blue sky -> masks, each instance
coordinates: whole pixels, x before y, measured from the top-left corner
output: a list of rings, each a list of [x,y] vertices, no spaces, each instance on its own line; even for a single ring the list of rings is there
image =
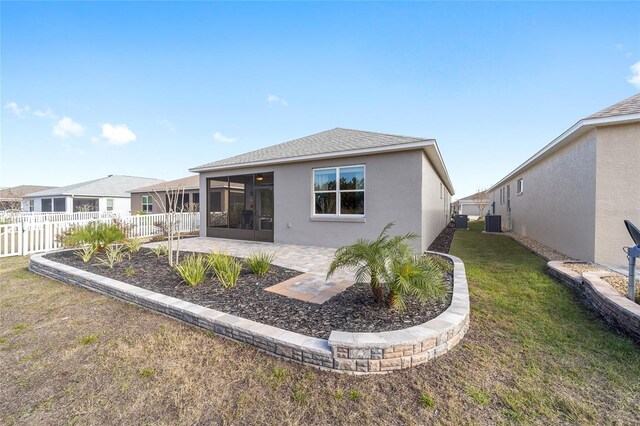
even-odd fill
[[[336,127],[344,127],[437,139],[458,197],[467,196],[478,188],[490,186],[581,118],[640,91],[640,64],[640,29],[640,5],[636,3],[108,3],[1,3],[1,130],[0,187],[24,184],[63,185],[113,174],[123,174],[173,179],[187,175],[189,167]]]

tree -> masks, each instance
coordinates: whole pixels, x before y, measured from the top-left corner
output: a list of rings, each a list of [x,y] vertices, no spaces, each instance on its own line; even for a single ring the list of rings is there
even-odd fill
[[[161,196],[155,189],[153,197],[160,207],[164,214],[164,223],[167,235],[167,252],[169,265],[173,266],[179,262],[181,228],[182,214],[185,208],[183,201],[185,192],[184,186],[179,186],[176,188],[165,187],[163,192],[166,194],[166,198]]]
[[[479,189],[477,193],[472,196],[473,201],[477,207],[480,216],[484,216],[484,215],[489,204],[489,195],[487,189]]]

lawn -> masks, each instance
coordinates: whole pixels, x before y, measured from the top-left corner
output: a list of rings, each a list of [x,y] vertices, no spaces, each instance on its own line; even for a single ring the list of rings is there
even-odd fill
[[[94,293],[30,274],[24,258],[0,259],[0,424],[300,424],[405,424],[579,423],[634,424],[640,423],[640,347],[609,329],[597,316],[579,304],[571,292],[544,273],[544,262],[508,237],[482,234],[474,223],[471,230],[456,232],[451,252],[465,261],[470,285],[472,309],[471,330],[455,350],[421,367],[382,376],[357,377],[325,372],[279,360],[247,346],[222,339],[189,326]]]

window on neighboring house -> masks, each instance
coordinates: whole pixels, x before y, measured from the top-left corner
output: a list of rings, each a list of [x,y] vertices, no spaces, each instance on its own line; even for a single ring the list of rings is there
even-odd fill
[[[29,212],[34,212],[35,210],[35,200],[31,199],[32,200],[28,200]]]
[[[443,185],[440,181],[440,199],[443,199],[443,193],[444,193],[443,189]]]
[[[349,166],[345,167],[313,169],[313,178],[314,206],[313,211],[315,215],[357,215],[364,216],[365,212],[365,166]]]
[[[53,207],[52,200],[51,198],[43,198],[45,199],[41,199],[41,211],[44,212],[49,212],[53,211]]]
[[[53,202],[54,211],[57,212],[66,212],[66,199],[64,198],[55,198]]]
[[[499,200],[501,205],[504,204],[504,188],[500,188],[499,196],[500,198]]]
[[[114,200],[112,199],[107,199],[106,202],[106,210],[109,211],[113,211],[114,207]]]
[[[524,185],[523,178],[519,178],[517,182],[517,194],[519,195],[523,193],[524,189]]]
[[[510,185],[507,185],[506,188],[506,197],[507,211],[511,211],[510,196]]]
[[[152,199],[152,195],[143,195],[142,198],[142,211],[146,213],[151,213],[153,209]]]

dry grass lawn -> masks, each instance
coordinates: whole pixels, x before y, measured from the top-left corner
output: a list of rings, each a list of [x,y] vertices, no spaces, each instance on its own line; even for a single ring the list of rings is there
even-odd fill
[[[456,234],[451,253],[463,257],[469,274],[473,308],[471,329],[459,347],[438,360],[421,367],[384,376],[358,377],[325,372],[279,360],[245,345],[232,342],[178,322],[102,296],[28,273],[26,258],[0,259],[0,424],[112,424],[123,425],[158,424],[440,424],[550,423],[636,424],[640,422],[640,347],[609,330],[598,318],[580,306],[570,292],[544,274],[543,262],[510,238],[482,234],[476,229]]]

